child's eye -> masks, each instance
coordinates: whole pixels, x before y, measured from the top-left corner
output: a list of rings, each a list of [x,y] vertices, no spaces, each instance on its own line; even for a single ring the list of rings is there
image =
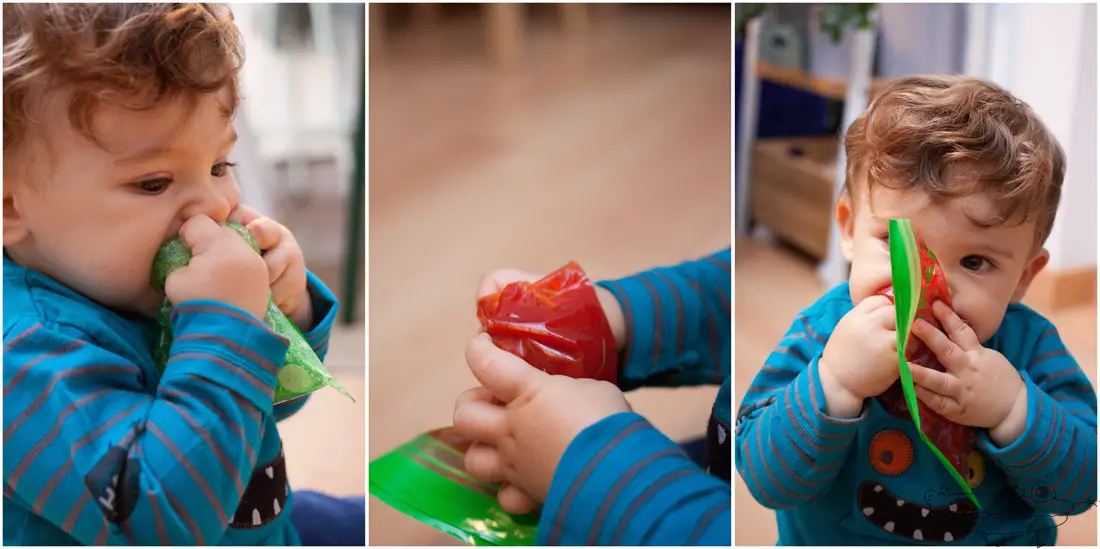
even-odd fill
[[[168,178],[158,178],[142,181],[135,184],[143,193],[153,195],[159,194],[165,191],[172,182],[172,180]]]
[[[973,255],[964,257],[960,262],[960,265],[965,269],[976,272],[981,272],[990,269],[994,267],[993,263],[989,260],[981,256]]]
[[[214,165],[211,169],[211,175],[215,177],[223,177],[228,175],[228,170],[233,167],[237,166],[238,164],[226,161]]]

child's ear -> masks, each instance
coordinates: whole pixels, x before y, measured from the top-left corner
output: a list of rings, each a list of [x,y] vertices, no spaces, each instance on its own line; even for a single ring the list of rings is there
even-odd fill
[[[855,218],[855,214],[850,195],[845,191],[841,196],[837,203],[835,213],[837,223],[840,229],[842,251],[845,258],[849,263],[853,260],[853,241]]]
[[[6,247],[18,244],[28,237],[29,233],[26,226],[25,221],[20,211],[18,202],[14,195],[13,190],[14,185],[5,184],[3,199],[3,245]]]
[[[1012,302],[1018,302],[1022,300],[1025,295],[1027,290],[1037,274],[1042,271],[1048,263],[1050,258],[1049,253],[1044,247],[1029,261],[1022,274],[1020,280],[1012,298]]]

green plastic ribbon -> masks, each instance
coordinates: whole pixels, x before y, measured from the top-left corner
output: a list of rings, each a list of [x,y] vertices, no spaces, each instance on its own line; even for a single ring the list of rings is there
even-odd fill
[[[897,344],[901,386],[909,412],[921,438],[964,491],[972,503],[980,510],[981,506],[968,483],[943,454],[929,439],[922,429],[918,409],[918,404],[911,373],[906,356],[906,352],[921,297],[922,280],[921,265],[917,239],[909,219],[890,219],[889,224],[889,234],[892,280],[895,302],[898,344]]]
[[[326,386],[331,386],[350,399],[355,400],[327,370],[299,329],[282,313],[269,296],[268,305],[263,321],[270,329],[290,340],[282,369],[278,375],[273,401],[279,403],[302,397]],[[158,289],[163,291],[168,274],[189,264],[192,256],[191,251],[181,238],[177,237],[164,242],[156,255],[152,270],[152,283]],[[162,372],[170,359],[173,331],[170,318],[174,305],[166,298],[159,309],[157,319],[161,329],[154,352],[154,359]],[[251,231],[237,223],[230,221],[225,224],[235,231],[258,253],[262,253]]]
[[[396,510],[471,545],[484,546],[529,546],[534,544],[537,528],[537,515],[512,516],[504,511],[496,498],[499,485],[482,482],[465,471],[463,464],[465,452],[458,438],[446,428],[418,436],[407,443],[371,462],[369,466],[369,493]]]

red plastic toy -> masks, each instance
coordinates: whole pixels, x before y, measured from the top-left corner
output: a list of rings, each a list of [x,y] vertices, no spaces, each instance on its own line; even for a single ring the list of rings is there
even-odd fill
[[[551,374],[608,381],[614,383],[617,379],[618,367],[617,348],[611,328],[600,305],[593,285],[578,264],[572,262],[535,283],[519,282],[510,284],[497,294],[481,298],[478,302],[477,315],[483,327],[497,346],[518,356],[537,368]]]

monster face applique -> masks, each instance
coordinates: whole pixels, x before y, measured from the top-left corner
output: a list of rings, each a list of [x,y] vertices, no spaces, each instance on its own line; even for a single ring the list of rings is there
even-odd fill
[[[978,509],[965,494],[944,504],[936,505],[907,500],[890,489],[883,481],[865,481],[856,490],[857,508],[870,523],[888,533],[914,541],[941,542],[949,543],[962,540],[971,534],[978,520]],[[911,438],[901,430],[885,429],[875,434],[868,448],[867,459],[875,471],[887,477],[899,479],[899,484],[913,482],[905,477],[918,458]],[[980,452],[974,451],[967,458],[968,467],[967,476],[969,485],[972,489],[978,486],[984,478],[985,464]]]
[[[257,469],[253,474],[247,486],[234,515],[229,524],[233,529],[252,529],[261,527],[272,522],[282,514],[288,497],[289,491],[285,462],[285,455],[281,447],[278,456],[269,463]]]

